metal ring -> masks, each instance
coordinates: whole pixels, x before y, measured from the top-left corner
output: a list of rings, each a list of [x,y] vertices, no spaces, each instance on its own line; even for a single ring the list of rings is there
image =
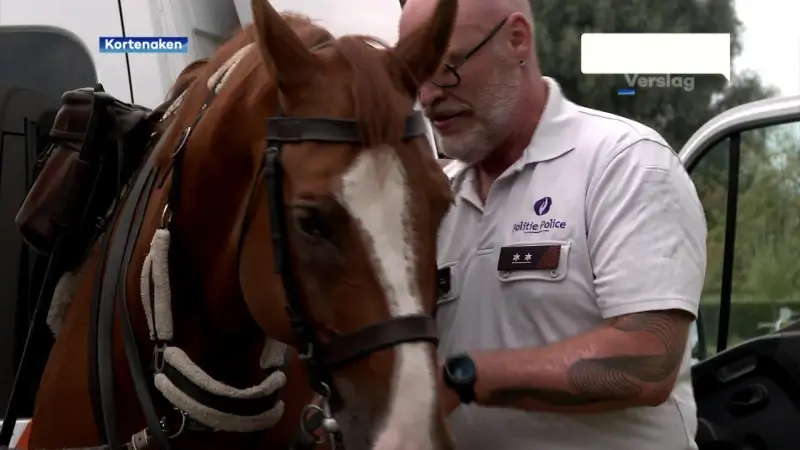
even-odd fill
[[[172,219],[172,212],[170,208],[169,209],[169,204],[165,204],[165,205],[162,212],[160,224],[160,228],[163,229],[167,229]]]
[[[330,387],[324,382],[320,382],[319,384],[324,391],[324,393],[322,393],[318,392],[318,393],[322,398],[323,401],[326,401],[330,399],[332,394]]]
[[[186,423],[188,420],[188,416],[183,410],[178,408],[174,408],[175,412],[181,415],[181,425],[179,429],[175,432],[169,435],[167,435],[167,439],[174,439],[183,434],[186,429]],[[162,426],[163,429],[167,427]],[[165,429],[164,431],[170,431]]]
[[[326,441],[326,437],[317,437],[314,433],[315,430],[310,431],[306,429],[306,419],[312,411],[318,412],[324,416],[325,414],[324,410],[317,405],[313,404],[307,404],[301,411],[300,429],[304,433],[314,438],[314,443],[318,445],[324,444]]]
[[[176,158],[177,154],[181,152],[187,143],[192,130],[192,126],[188,126],[182,133],[180,142],[176,149],[172,154],[172,158]]]

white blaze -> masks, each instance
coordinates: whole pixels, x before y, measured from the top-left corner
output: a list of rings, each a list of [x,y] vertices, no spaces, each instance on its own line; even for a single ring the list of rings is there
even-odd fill
[[[416,262],[413,251],[408,204],[411,200],[404,168],[394,149],[388,146],[363,150],[342,178],[341,202],[349,212],[362,233],[365,244],[372,257],[372,263],[387,300],[391,317],[397,317],[423,313],[421,298],[416,283]],[[436,397],[436,379],[428,345],[424,343],[405,343],[395,347],[395,362],[389,402],[383,426],[377,433],[374,448],[378,450],[392,450],[404,448],[419,450],[432,450],[431,436]]]

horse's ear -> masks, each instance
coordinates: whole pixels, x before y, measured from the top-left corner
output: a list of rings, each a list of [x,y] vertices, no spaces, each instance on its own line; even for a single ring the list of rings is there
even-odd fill
[[[284,88],[303,85],[315,74],[318,60],[307,48],[303,42],[276,10],[271,5],[267,0],[251,0],[251,5],[256,35],[256,42],[262,56],[270,71],[274,69],[279,85]]]
[[[433,76],[439,68],[444,54],[447,49],[454,27],[457,11],[457,0],[439,0],[433,15],[423,26],[408,33],[399,40],[395,48],[395,52],[404,62],[417,82],[422,82]]]

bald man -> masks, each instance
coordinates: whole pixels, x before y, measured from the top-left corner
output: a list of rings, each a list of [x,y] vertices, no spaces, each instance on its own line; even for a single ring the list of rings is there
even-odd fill
[[[694,186],[674,152],[657,132],[634,121],[578,106],[564,97],[557,82],[541,75],[535,49],[532,13],[526,0],[460,0],[457,24],[442,69],[432,80],[422,80],[418,98],[439,134],[444,153],[455,160],[445,168],[457,197],[440,230],[438,261],[441,395],[459,450],[590,450],[695,450],[696,410],[691,384],[689,331],[697,313],[706,264],[706,223]],[[401,17],[400,34],[408,33],[431,13],[435,0],[408,0]]]

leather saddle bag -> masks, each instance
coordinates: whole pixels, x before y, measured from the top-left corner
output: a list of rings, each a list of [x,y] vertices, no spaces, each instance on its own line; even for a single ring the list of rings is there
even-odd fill
[[[95,87],[68,91],[61,96],[62,105],[56,116],[50,135],[50,145],[37,164],[38,175],[15,219],[15,223],[27,243],[40,253],[48,254],[53,251],[56,242],[60,237],[64,270],[70,270],[82,261],[93,241],[104,230],[117,198],[146,155],[150,138],[161,114],[141,106],[124,103],[103,91],[102,84]]]

